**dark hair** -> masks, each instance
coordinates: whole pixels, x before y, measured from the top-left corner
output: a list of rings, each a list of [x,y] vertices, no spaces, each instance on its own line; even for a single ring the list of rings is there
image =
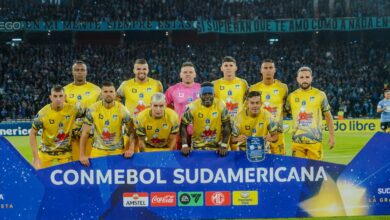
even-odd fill
[[[274,61],[271,59],[266,59],[262,60],[261,64],[266,63],[273,63],[274,65]]]
[[[59,92],[64,91],[64,90],[63,86],[62,86],[58,84],[54,85],[51,89],[51,92]]]
[[[181,68],[186,67],[191,67],[195,68],[194,64],[192,62],[188,61],[183,63],[182,62]]]
[[[214,84],[210,82],[205,82],[201,84],[201,87],[205,87],[209,86],[214,87]]]
[[[106,81],[101,84],[102,86],[100,87],[112,87],[110,86],[115,87],[114,83],[109,81]]]
[[[261,100],[261,92],[259,91],[250,91],[247,95],[247,99],[254,97],[255,97],[259,96]]]
[[[136,59],[134,63],[134,65],[137,64],[148,64],[146,60],[144,59]]]
[[[86,63],[84,61],[80,60],[76,60],[73,65],[80,64],[86,65]]]
[[[222,59],[222,63],[227,62],[232,62],[236,64],[236,60],[231,56],[226,56]]]

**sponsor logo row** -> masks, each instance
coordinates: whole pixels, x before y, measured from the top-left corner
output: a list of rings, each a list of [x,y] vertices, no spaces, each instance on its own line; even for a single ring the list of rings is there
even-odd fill
[[[177,206],[181,207],[190,206],[229,206],[233,205],[235,206],[248,205],[246,206],[254,205],[258,205],[258,191],[232,191],[234,192],[226,191],[209,191],[205,192],[151,192],[149,197],[149,193],[145,192],[128,192],[123,194],[123,207],[173,207]]]

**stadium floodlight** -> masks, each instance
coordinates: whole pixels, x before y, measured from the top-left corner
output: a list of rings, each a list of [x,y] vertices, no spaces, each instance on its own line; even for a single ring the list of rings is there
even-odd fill
[[[280,40],[276,38],[272,38],[268,40],[269,44],[272,45]]]

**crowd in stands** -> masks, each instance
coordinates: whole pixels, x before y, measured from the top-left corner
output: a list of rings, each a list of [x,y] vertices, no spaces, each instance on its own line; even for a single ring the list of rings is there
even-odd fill
[[[390,73],[390,49],[388,45],[377,42],[362,43],[362,42],[319,44],[314,43],[304,44],[293,42],[279,43],[274,45],[255,43],[229,43],[186,45],[175,45],[164,42],[137,42],[132,44],[119,46],[94,46],[86,45],[82,46],[66,45],[22,45],[18,47],[0,46],[0,117],[9,119],[30,118],[49,101],[48,97],[50,89],[54,84],[66,85],[72,81],[71,67],[73,62],[78,59],[84,60],[88,65],[88,73],[87,80],[96,84],[109,79],[114,82],[117,88],[122,81],[133,77],[132,68],[135,58],[146,58],[149,63],[150,71],[149,76],[162,81],[164,89],[180,80],[178,74],[182,62],[191,61],[195,64],[198,75],[197,81],[201,82],[213,80],[222,77],[220,70],[221,60],[224,56],[229,55],[236,58],[239,69],[237,75],[247,80],[249,84],[253,84],[261,79],[259,72],[261,60],[270,58],[275,61],[277,69],[276,78],[288,84],[289,91],[297,89],[296,72],[300,66],[307,65],[314,69],[314,86],[326,91],[334,116],[340,110],[344,111],[346,117],[371,117],[376,116],[376,105],[382,96],[384,83],[388,82]]]
[[[5,21],[37,21],[42,20],[47,21],[54,20],[77,21],[92,21],[97,22],[101,21],[160,20],[197,20],[202,19],[213,20],[248,19],[266,19],[299,18],[342,17],[383,16],[390,16],[390,1],[386,0],[334,0],[334,5],[330,6],[328,0],[319,0],[317,5],[314,0],[280,0],[276,1],[270,0],[194,0],[190,1],[174,0],[135,0],[131,1],[125,0],[39,0],[4,0],[0,2],[0,20]]]

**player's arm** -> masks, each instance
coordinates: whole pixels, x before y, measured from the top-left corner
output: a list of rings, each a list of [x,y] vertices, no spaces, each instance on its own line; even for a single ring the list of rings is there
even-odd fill
[[[220,144],[219,142],[219,147],[217,151],[217,153],[221,156],[225,156],[227,155],[228,147],[228,142],[231,135],[231,134],[230,116],[226,108],[225,107],[222,111],[222,119],[221,117],[222,123],[222,139]]]
[[[334,130],[333,117],[330,111],[325,111],[324,114],[327,126],[329,130],[329,142],[328,140],[329,145],[329,149],[333,149],[333,148],[335,144]]]
[[[125,101],[125,97],[124,92],[125,82],[123,82],[119,87],[116,92],[117,96],[116,94],[116,100],[119,102],[124,103]]]
[[[134,145],[135,139],[134,132],[135,134],[134,125],[132,121],[131,121],[125,124],[126,128],[126,134],[129,138],[129,140],[126,144],[125,149],[129,149],[124,152],[124,156],[125,158],[129,158],[133,156],[134,152]]]
[[[86,145],[91,128],[91,125],[84,123],[82,126],[82,132],[80,138],[80,155],[79,160],[81,164],[85,166],[90,166],[89,159],[85,154]]]
[[[244,90],[243,103],[245,103],[247,95],[249,91],[249,86],[246,80],[243,79],[244,84],[245,86]]]
[[[33,127],[30,131],[29,136],[29,140],[33,155],[33,166],[37,169],[38,169],[42,166],[41,161],[38,155],[37,141],[36,136],[38,132],[38,130]]]
[[[181,152],[184,156],[188,156],[191,151],[191,146],[188,145],[187,140],[188,135],[187,130],[187,126],[191,123],[193,119],[190,109],[187,109],[182,118],[182,120],[180,124],[180,133],[182,148],[181,147]]]
[[[172,108],[170,109],[174,109],[173,99],[172,95],[171,90],[172,87],[171,87],[169,88],[168,88],[165,94],[167,107]]]
[[[145,142],[146,136],[139,135],[137,132],[138,139],[139,149],[140,152],[145,152],[146,144],[146,140]]]
[[[377,107],[377,113],[381,113],[385,111],[385,110],[382,106],[380,102]]]
[[[163,86],[161,82],[162,81],[158,81],[157,90],[159,92],[163,92]]]
[[[177,133],[173,134],[170,134],[168,138],[168,142],[167,145],[170,150],[174,150],[176,145],[176,143]]]
[[[146,124],[145,126],[142,118],[141,115],[138,115],[135,122],[135,133],[138,138],[139,151],[142,152],[146,151],[145,150],[146,142],[145,143],[146,135]]]
[[[238,119],[237,115],[231,122],[231,126],[232,128],[230,142],[232,144],[238,144],[246,142],[247,137],[246,136],[241,134],[237,120],[239,120]]]

